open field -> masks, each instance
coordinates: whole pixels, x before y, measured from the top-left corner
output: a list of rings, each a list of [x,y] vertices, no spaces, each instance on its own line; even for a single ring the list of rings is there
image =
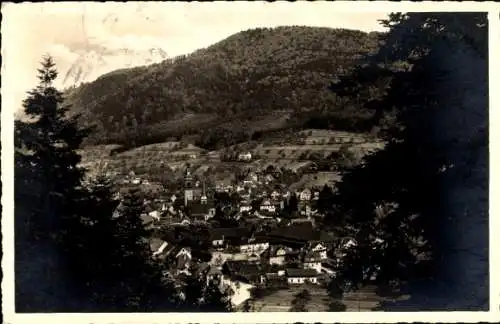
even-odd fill
[[[318,153],[322,156],[325,156],[334,152],[339,152],[341,145],[335,144],[329,145],[282,145],[278,146],[274,145],[270,146],[260,146],[250,151],[255,154],[256,154],[262,158],[269,159],[281,159],[283,158],[296,160],[300,159],[305,154]]]
[[[312,312],[318,312],[329,311],[329,306],[333,299],[328,296],[326,289],[320,286],[310,285],[303,285],[280,290],[253,302],[254,306],[254,311],[263,312],[268,312],[289,311],[292,306],[292,302],[295,298],[295,295],[305,289],[309,291],[311,299],[306,306],[307,311]],[[346,292],[340,302],[346,306],[345,311],[349,312],[368,311],[374,311],[382,301],[389,299],[376,295],[374,286],[367,286],[356,291]],[[410,296],[405,295],[397,299],[401,300],[406,299]]]
[[[341,175],[336,172],[318,172],[314,174],[304,174],[301,179],[290,187],[291,190],[299,190],[302,188],[321,187],[325,185],[333,186],[337,182],[341,180]]]
[[[306,308],[309,312],[317,312],[328,311],[329,307],[330,299],[325,289],[319,286],[313,285],[303,285],[299,286],[293,287],[278,291],[253,302],[255,312],[288,312],[292,306],[292,302],[295,298],[295,295],[306,289],[310,292],[311,300],[307,303]]]
[[[132,170],[137,174],[150,175],[164,174],[169,171],[179,173],[185,169],[188,163],[192,168],[193,173],[199,176],[210,176],[210,178],[227,180],[239,169],[245,169],[262,170],[271,165],[278,168],[286,168],[296,172],[310,164],[311,154],[324,157],[340,150],[343,144],[331,143],[331,138],[336,138],[340,141],[346,138],[350,140],[349,149],[358,155],[363,155],[371,151],[382,148],[384,144],[371,140],[368,135],[333,131],[329,130],[305,130],[296,133],[296,136],[290,135],[279,135],[261,140],[238,144],[229,148],[236,152],[250,151],[254,156],[254,160],[248,163],[240,162],[220,162],[220,155],[223,150],[207,152],[203,149],[192,144],[170,141],[147,145],[112,154],[112,151],[120,147],[116,145],[104,145],[87,147],[82,150],[82,164],[91,171],[108,170],[120,173],[127,173]],[[304,175],[297,185],[301,187],[321,186],[326,183],[333,184],[339,180],[339,176],[326,173],[311,175]],[[276,122],[276,127],[288,117],[287,113],[275,115],[275,119],[270,119],[266,122]],[[315,139],[313,144],[301,144],[291,141],[290,138],[300,138]],[[321,138],[328,138],[331,144],[318,144]],[[362,142],[353,139],[369,140],[367,142]],[[265,120],[256,120],[255,123],[265,122]],[[190,121],[186,116],[185,121]]]

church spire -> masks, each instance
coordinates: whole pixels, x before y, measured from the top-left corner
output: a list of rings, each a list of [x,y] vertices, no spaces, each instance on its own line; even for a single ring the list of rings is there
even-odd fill
[[[186,168],[184,182],[184,187],[185,185],[184,192],[184,200],[185,206],[187,206],[189,201],[193,201],[193,178],[191,174],[190,167],[189,163]]]
[[[206,204],[207,202],[207,198],[205,188],[205,183],[203,180],[203,189],[201,197],[201,199],[200,199],[202,204]]]

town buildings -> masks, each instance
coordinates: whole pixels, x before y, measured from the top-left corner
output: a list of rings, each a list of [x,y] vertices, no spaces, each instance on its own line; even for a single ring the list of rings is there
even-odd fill
[[[299,188],[299,190],[290,190],[273,181],[264,173],[250,172],[238,182],[225,180],[207,185],[204,179],[196,178],[188,166],[183,175],[182,187],[165,193],[162,199],[147,201],[148,211],[143,218],[160,236],[151,241],[151,257],[162,261],[169,267],[173,276],[190,274],[194,266],[204,265],[207,281],[214,280],[260,286],[272,285],[284,288],[288,286],[307,285],[317,285],[335,276],[342,257],[341,249],[336,249],[342,242],[345,249],[354,243],[350,241],[343,242],[316,227],[316,219],[322,217],[316,209],[320,188]],[[292,199],[296,200],[296,206],[291,205]]]

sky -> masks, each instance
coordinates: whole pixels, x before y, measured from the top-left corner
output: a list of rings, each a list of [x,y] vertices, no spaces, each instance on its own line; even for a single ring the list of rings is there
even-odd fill
[[[16,81],[9,84],[9,90],[18,109],[26,91],[36,85],[36,72],[42,55],[47,53],[53,56],[61,75],[84,54],[89,52],[98,53],[105,58],[106,63],[93,71],[93,75],[89,76],[89,81],[104,73],[130,65],[144,65],[143,56],[147,56],[148,50],[154,48],[162,49],[170,57],[188,53],[210,45],[240,31],[257,27],[270,27],[288,25],[301,25],[356,29],[366,31],[383,31],[378,20],[387,17],[387,12],[357,12],[340,10],[330,2],[272,2],[245,2],[217,2],[199,3],[189,2],[167,3],[142,3],[138,2],[116,3],[87,3],[83,2],[55,3],[27,3],[2,5],[2,35],[4,46],[2,46],[3,74],[10,80]]]

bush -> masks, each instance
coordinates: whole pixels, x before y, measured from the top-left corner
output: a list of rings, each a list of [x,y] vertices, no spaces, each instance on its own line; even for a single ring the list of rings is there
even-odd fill
[[[346,311],[346,307],[342,302],[338,301],[334,301],[329,304],[329,310],[327,311],[334,312],[342,312]]]

